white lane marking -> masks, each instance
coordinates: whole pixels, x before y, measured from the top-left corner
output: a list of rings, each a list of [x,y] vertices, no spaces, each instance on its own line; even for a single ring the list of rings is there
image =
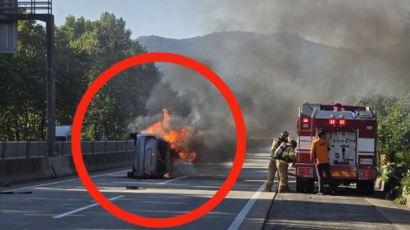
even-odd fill
[[[98,203],[94,203],[89,205],[88,205],[65,213],[53,216],[52,218],[57,219],[65,217],[78,212],[94,207],[99,205]],[[172,182],[188,177],[189,176],[183,176],[174,179],[165,181],[157,184],[160,185],[166,184]],[[108,199],[111,201],[116,200],[125,196],[126,195],[121,195]],[[126,170],[121,170],[123,171],[119,171],[111,173],[96,176],[94,177],[99,177],[117,173],[125,171],[128,171]],[[79,180],[77,179],[73,179],[69,180],[65,180],[68,181]],[[55,184],[53,183],[48,183],[47,185],[51,184]],[[40,185],[39,185],[35,187],[42,186]]]
[[[60,184],[68,182],[76,181],[81,180],[78,178],[73,178],[75,179],[71,179],[54,182],[47,183],[30,186],[27,186],[18,188],[5,191],[3,192],[10,192],[23,190],[30,189],[34,189],[34,188],[46,186]],[[122,171],[118,171],[109,173],[101,174],[93,176],[90,177],[92,178],[96,178],[111,175],[123,172],[130,171],[128,170],[120,170]]]
[[[228,228],[228,230],[237,230],[242,223],[249,212],[261,194],[264,189],[266,185],[266,181],[265,183],[263,183],[253,195],[240,212],[236,217],[232,223]]]
[[[53,216],[52,218],[57,219],[65,217],[75,213],[81,212],[82,211],[99,205],[98,203],[95,203],[88,205],[65,213]],[[121,195],[110,198],[109,200],[112,201],[116,200],[125,196],[126,195]]]
[[[159,183],[158,184],[158,185],[162,185],[172,182],[182,179],[187,177],[189,176],[181,176],[183,177],[179,177],[174,179],[169,180]]]

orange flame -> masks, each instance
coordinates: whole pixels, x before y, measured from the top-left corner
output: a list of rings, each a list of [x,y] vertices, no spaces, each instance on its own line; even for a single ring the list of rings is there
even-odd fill
[[[163,116],[163,120],[155,123],[147,128],[141,131],[141,133],[158,135],[165,140],[170,143],[170,147],[176,151],[177,151],[179,158],[184,159],[189,162],[193,162],[195,159],[197,154],[193,151],[188,151],[183,148],[186,144],[187,140],[187,136],[190,130],[190,127],[186,126],[180,129],[172,129],[169,124],[170,116],[168,110],[164,108],[162,111]]]
[[[163,176],[164,179],[170,179],[171,177],[170,173],[168,172],[166,172]]]

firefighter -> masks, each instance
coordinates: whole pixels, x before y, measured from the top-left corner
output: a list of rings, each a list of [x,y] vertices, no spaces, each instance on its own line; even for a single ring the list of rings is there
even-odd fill
[[[268,173],[265,191],[270,192],[272,192],[272,188],[274,180],[275,175],[278,170],[277,165],[277,160],[275,156],[275,152],[282,143],[286,143],[288,142],[289,134],[287,131],[283,131],[285,132],[282,132],[279,138],[275,138],[272,143],[271,150],[271,157],[268,168]],[[278,174],[278,179],[279,177],[279,172]]]
[[[295,161],[295,150],[297,146],[297,142],[295,140],[291,140],[289,145],[288,143],[284,146],[281,145],[277,151],[281,151],[279,149],[283,149],[277,160],[277,165],[279,176],[279,186],[278,192],[283,193],[287,192],[291,192],[288,185],[288,171],[289,163],[294,163]]]
[[[312,143],[310,153],[311,157],[314,162],[316,166],[316,170],[318,179],[318,195],[323,195],[323,192],[324,176],[326,176],[326,183],[330,186],[332,194],[336,191],[333,185],[330,170],[328,152],[330,150],[328,141],[326,139],[326,133],[324,130],[320,130],[318,134],[318,136]]]

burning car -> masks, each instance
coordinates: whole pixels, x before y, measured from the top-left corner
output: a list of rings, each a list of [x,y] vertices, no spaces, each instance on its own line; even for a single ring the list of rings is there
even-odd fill
[[[164,140],[156,136],[147,134],[136,134],[134,133],[130,135],[134,139],[136,147],[136,151],[134,153],[132,171],[128,173],[128,177],[149,178],[158,178],[169,177],[169,173],[171,170],[172,163],[171,156],[172,152],[170,148],[170,144]]]
[[[196,152],[188,150],[183,147],[187,145],[187,136],[191,128],[185,126],[179,129],[174,129],[170,127],[169,120],[170,117],[167,109],[162,109],[163,116],[163,120],[153,124],[147,128],[142,130],[138,133],[132,133],[131,136],[135,141],[136,149],[133,160],[132,171],[128,173],[128,177],[149,178],[169,178],[171,173],[173,164],[176,160],[181,159],[191,164],[196,158]]]

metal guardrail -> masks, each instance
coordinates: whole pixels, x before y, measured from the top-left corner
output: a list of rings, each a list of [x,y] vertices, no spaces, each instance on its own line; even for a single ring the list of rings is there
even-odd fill
[[[0,159],[22,158],[39,157],[47,157],[47,142],[8,142],[4,141],[0,143]],[[130,140],[131,141],[85,141],[81,142],[81,146],[83,154],[115,153],[120,152],[131,151],[135,151],[134,141]],[[71,155],[71,141],[66,142],[56,142],[56,151],[58,155]]]

